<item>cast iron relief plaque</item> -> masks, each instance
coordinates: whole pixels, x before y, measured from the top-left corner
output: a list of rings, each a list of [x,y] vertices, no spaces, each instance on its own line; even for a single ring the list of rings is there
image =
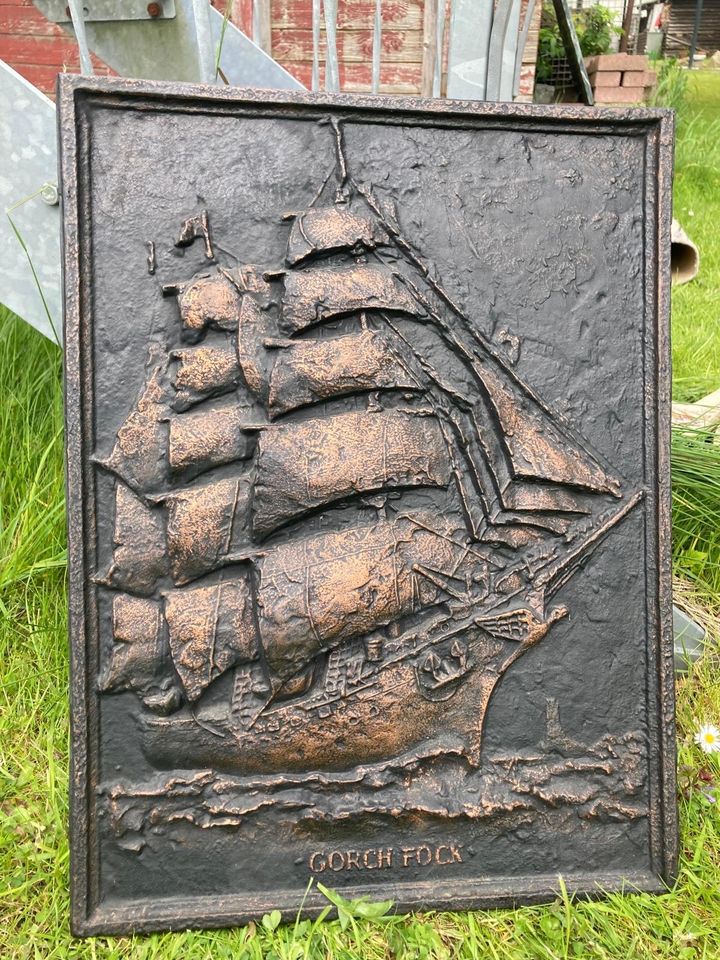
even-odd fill
[[[352,897],[393,898],[401,909],[507,904],[553,897],[561,874],[570,889],[590,895],[623,886],[660,891],[674,864],[672,651],[669,634],[667,276],[672,121],[663,112],[619,112],[263,93],[63,77],[60,90],[66,256],[68,453],[73,673],[73,928],[81,933],[240,923],[275,907],[294,916],[311,878]],[[325,902],[314,886],[304,904],[311,913]]]

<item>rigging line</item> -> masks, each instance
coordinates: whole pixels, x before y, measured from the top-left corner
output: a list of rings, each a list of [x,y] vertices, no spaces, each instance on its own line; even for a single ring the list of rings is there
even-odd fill
[[[591,553],[611,530],[615,526],[625,518],[645,497],[645,492],[640,490],[619,510],[613,514],[592,533],[573,551],[561,559],[557,560],[553,567],[546,567],[537,578],[538,586],[543,587],[548,595],[552,596],[567,582],[573,571],[573,565],[586,553]],[[559,578],[553,583],[553,577]]]
[[[399,274],[394,275],[409,287],[413,295],[424,308],[447,340],[459,350],[468,361],[479,387],[498,417],[497,407],[485,383],[478,365],[486,360],[477,353],[469,351],[466,345],[454,335],[449,324],[444,321],[433,308],[417,287],[410,279]],[[562,432],[555,426],[554,419],[562,421],[563,429],[579,450],[581,450],[605,477],[606,487],[588,487],[596,493],[608,492],[616,496],[620,496],[620,485],[616,478],[601,465],[599,456],[590,450],[584,438],[578,436],[572,427],[568,425],[560,415],[553,414],[538,400],[540,406],[550,419],[551,426]],[[522,381],[515,377],[516,385],[520,386],[532,399],[537,400],[530,390],[523,385]],[[500,367],[510,373],[501,362]]]
[[[221,570],[217,586],[212,633],[209,662],[208,684],[213,680],[213,669],[215,666],[215,657],[217,637],[217,628],[219,616],[219,611],[223,580],[223,571]]]
[[[482,554],[475,550],[468,544],[459,542],[450,536],[424,524],[416,518],[406,514],[401,514],[397,518],[406,520],[425,531],[441,538],[461,549],[469,552],[476,558],[489,563],[500,569],[504,569],[501,564]]]
[[[447,410],[444,404],[435,397],[431,390],[429,397],[439,421],[440,427],[449,449],[453,472],[469,525],[477,537],[480,532],[472,518],[472,512],[463,492],[463,478],[460,474],[452,452],[458,444],[447,434],[443,417],[447,417],[456,432],[460,429],[455,421],[452,410]],[[455,393],[441,383],[430,365],[424,360],[398,328],[392,322],[386,314],[381,314],[386,323],[399,339],[403,341],[414,357],[427,377],[435,384],[442,393],[453,399],[457,398]],[[484,515],[488,515],[489,507],[482,486],[482,481],[474,460],[470,453],[462,455],[475,479],[473,486],[478,497]],[[387,343],[391,353],[404,364],[403,358],[398,355],[392,344]],[[463,399],[463,405],[468,407],[468,413],[472,414],[473,407]],[[477,434],[477,425],[473,416],[472,422]],[[475,436],[475,441],[481,445],[480,436]],[[419,386],[418,378],[411,374]],[[492,475],[491,482],[495,482]],[[496,496],[500,496],[497,489]],[[438,416],[438,410],[442,415]]]
[[[308,205],[308,208],[313,207],[320,197],[325,188],[328,184],[332,175],[336,172],[337,166],[337,159],[333,167],[328,172]]]
[[[240,485],[241,479],[238,478],[235,485],[235,491],[234,498],[227,535],[224,551],[224,555],[227,556],[230,550],[230,546],[232,541],[232,535],[237,511],[240,492]]]
[[[237,290],[241,294],[248,292],[248,289],[242,274],[242,267],[240,267],[239,274],[239,279],[235,278],[231,273],[231,272],[221,265],[217,263],[217,269]],[[241,261],[236,257],[236,259],[239,265]],[[228,251],[223,251],[227,253]]]

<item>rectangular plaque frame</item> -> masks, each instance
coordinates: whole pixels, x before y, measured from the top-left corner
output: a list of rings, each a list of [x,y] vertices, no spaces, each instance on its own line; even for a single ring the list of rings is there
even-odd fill
[[[675,873],[677,849],[670,561],[669,269],[673,122],[670,110],[616,110],[260,91],[60,75],[58,95],[64,225],[65,355],[71,664],[71,926],[78,936],[242,924],[274,908],[293,918],[312,876],[350,897],[393,898],[399,910],[468,909],[539,902],[556,896],[561,873],[570,893],[590,897],[619,889],[662,892]],[[301,496],[292,482],[299,451],[333,451],[381,435],[392,462],[368,467],[375,445],[328,478],[319,466]],[[239,481],[252,457],[251,545],[234,543]],[[477,377],[484,405],[452,410],[450,380]],[[364,598],[342,563],[348,551],[362,560],[373,600]],[[157,354],[172,340],[175,399],[161,417],[167,367]],[[298,563],[298,541],[308,562],[302,608],[287,566]],[[335,762],[309,783],[297,758],[307,749],[311,770],[324,762],[313,738]],[[363,772],[356,792],[341,791],[334,766]],[[360,695],[359,690],[381,691],[385,726]],[[247,791],[251,782],[273,814],[250,812]],[[166,443],[169,472],[158,478],[153,444]],[[425,724],[428,738],[408,767],[407,745]],[[313,420],[289,412],[319,402],[332,413]],[[575,799],[556,812],[556,774]],[[308,718],[304,745],[293,731],[299,702]],[[460,555],[453,509],[471,531]],[[326,901],[313,889],[303,911],[316,916]],[[412,693],[400,704],[387,691],[412,681]],[[217,705],[231,696],[233,735]],[[390,600],[383,593],[388,562],[396,573]],[[397,764],[378,764],[383,736]],[[198,621],[212,617],[212,653]],[[349,349],[327,367],[327,345]],[[331,328],[330,339],[312,338],[317,321]],[[186,534],[201,517],[206,540]],[[233,477],[232,518],[223,498]],[[346,516],[361,508],[361,532]],[[279,756],[275,722],[288,749]],[[256,423],[259,396],[269,416]],[[478,509],[472,483],[487,497]],[[245,267],[250,252],[264,269]]]

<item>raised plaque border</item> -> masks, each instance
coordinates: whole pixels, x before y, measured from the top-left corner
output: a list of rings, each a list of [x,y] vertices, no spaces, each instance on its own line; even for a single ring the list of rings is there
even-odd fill
[[[276,907],[286,920],[297,916],[297,891],[278,889],[273,896],[234,895],[172,899],[110,908],[99,903],[99,856],[95,804],[98,762],[98,713],[92,678],[96,677],[98,640],[87,571],[94,568],[91,444],[93,403],[91,262],[89,151],[91,106],[124,110],[294,117],[334,114],[380,123],[387,120],[453,128],[502,128],[508,125],[530,132],[557,132],[642,137],[645,143],[644,411],[647,463],[658,484],[648,494],[647,508],[657,520],[647,534],[657,561],[648,566],[647,625],[656,642],[648,648],[647,695],[649,738],[658,762],[649,765],[651,872],[563,876],[569,894],[591,899],[613,891],[663,893],[676,874],[678,847],[676,790],[670,534],[670,248],[674,116],[666,109],[615,109],[352,95],[313,94],[59,74],[58,109],[63,216],[66,460],[68,524],[71,744],[70,774],[71,928],[79,936],[241,925]],[[343,888],[347,897],[393,898],[399,911],[504,907],[549,901],[559,894],[558,877],[553,874],[507,883],[493,879],[444,881],[440,892],[435,882],[389,883]],[[307,897],[302,914],[316,917],[327,903],[315,892]]]

